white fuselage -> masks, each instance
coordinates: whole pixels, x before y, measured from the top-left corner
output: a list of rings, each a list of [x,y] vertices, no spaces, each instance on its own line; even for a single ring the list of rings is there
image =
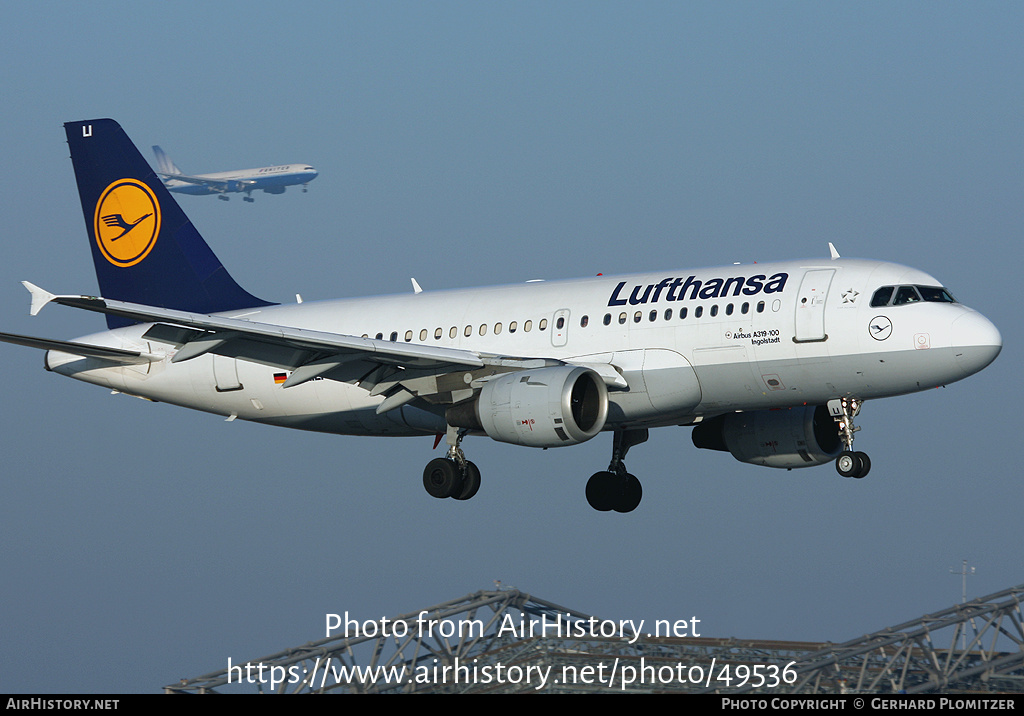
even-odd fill
[[[958,303],[925,301],[872,307],[872,296],[881,286],[941,286],[922,271],[891,263],[851,259],[822,259],[662,272],[275,306],[226,314],[256,322],[506,356],[546,358],[595,367],[610,386],[607,429],[689,424],[720,413],[822,404],[845,395],[865,400],[909,393],[957,381],[986,367],[1000,351],[1001,335],[980,313]],[[407,405],[379,414],[374,411],[383,399],[354,383],[324,379],[282,389],[283,370],[255,362],[210,354],[171,364],[177,346],[142,338],[152,324],[142,324],[81,338],[81,342],[166,355],[164,360],[128,367],[53,351],[47,353],[47,367],[62,374],[143,397],[228,416],[303,429],[354,435],[411,435],[446,431],[443,412]]]
[[[173,174],[164,174],[164,185],[172,192],[195,195],[219,194],[237,192],[250,192],[260,190],[270,193],[280,193],[288,186],[307,184],[318,176],[318,172],[311,166],[304,164],[290,164],[198,175],[187,181],[175,179]],[[196,183],[203,179],[208,183]]]

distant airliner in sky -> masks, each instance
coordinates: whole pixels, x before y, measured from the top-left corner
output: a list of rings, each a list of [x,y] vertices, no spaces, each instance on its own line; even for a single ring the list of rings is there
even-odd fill
[[[245,192],[244,202],[253,202],[252,192],[258,190],[271,194],[280,194],[285,192],[287,186],[302,184],[304,192],[308,191],[308,183],[317,177],[318,173],[312,166],[303,164],[291,164],[190,176],[182,173],[159,146],[152,146],[157,161],[158,173],[166,187],[173,192],[197,195],[217,194],[220,199],[228,201],[227,193]]]
[[[646,441],[650,427],[691,426],[695,446],[729,452],[739,461],[776,468],[797,468],[834,462],[841,476],[863,478],[871,467],[867,454],[853,450],[855,419],[865,401],[917,392],[963,379],[989,365],[1002,349],[1001,334],[983,315],[959,303],[936,279],[919,270],[883,261],[843,259],[830,244],[831,257],[455,290],[410,292],[406,295],[277,305],[258,299],[237,285],[117,123],[102,118],[65,124],[102,297],[52,294],[27,282],[33,315],[50,302],[106,314],[109,330],[69,342],[0,333],[0,340],[47,350],[46,369],[121,392],[235,418],[306,430],[353,435],[399,436],[432,435],[446,440],[447,454],[426,464],[423,485],[432,497],[468,500],[480,488],[480,471],[461,449],[467,434],[539,449],[573,445],[612,432],[611,464],[588,479],[585,495],[595,510],[628,512],[639,506],[643,488],[622,462],[630,448]]]

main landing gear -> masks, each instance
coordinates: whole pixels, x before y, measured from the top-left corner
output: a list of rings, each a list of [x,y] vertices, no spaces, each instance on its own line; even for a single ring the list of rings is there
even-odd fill
[[[852,451],[854,433],[861,429],[853,424],[853,419],[859,414],[862,402],[855,398],[844,398],[830,401],[828,405],[831,414],[838,424],[839,433],[844,449],[836,459],[836,468],[838,473],[844,477],[863,478],[870,472],[871,463],[870,459],[866,453]]]
[[[466,460],[460,445],[467,430],[449,427],[447,432],[448,452],[446,457],[433,459],[426,466],[423,473],[423,483],[427,493],[436,498],[453,498],[457,500],[467,500],[473,497],[479,489],[481,481],[480,471],[474,463]]]
[[[588,502],[595,510],[602,511],[614,510],[621,513],[632,512],[642,500],[642,485],[635,476],[627,472],[623,460],[630,447],[645,442],[648,438],[648,429],[635,429],[633,430],[615,430],[613,441],[613,454],[608,470],[596,473],[589,479],[586,488],[586,495]]]

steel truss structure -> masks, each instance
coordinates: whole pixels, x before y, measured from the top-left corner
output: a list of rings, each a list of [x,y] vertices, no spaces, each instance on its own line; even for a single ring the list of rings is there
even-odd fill
[[[409,693],[610,692],[827,693],[1024,692],[1024,620],[1021,612],[1024,584],[840,644],[705,638],[637,637],[617,630],[620,625],[513,590],[483,591],[397,617],[337,626],[344,633],[164,687],[165,693],[273,692],[278,693]]]
[[[793,668],[797,675],[796,681],[780,690],[785,693],[922,693],[938,691],[975,691],[1024,692],[1024,632],[1021,607],[1024,585],[1014,587],[837,645],[831,645],[804,656]],[[764,691],[747,686],[733,691]]]

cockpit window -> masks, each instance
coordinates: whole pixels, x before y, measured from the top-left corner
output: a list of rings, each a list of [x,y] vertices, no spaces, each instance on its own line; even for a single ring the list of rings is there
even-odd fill
[[[921,300],[920,296],[913,286],[900,286],[897,290],[893,305],[904,305],[904,304],[917,302]]]
[[[926,302],[940,302],[955,303],[956,301],[946,289],[939,287],[933,287],[917,286],[918,290]]]
[[[884,287],[877,290],[873,296],[870,305],[873,307],[883,307],[888,305],[894,291],[894,287],[890,286]]]
[[[956,303],[956,301],[948,291],[941,287],[917,286],[886,286],[878,289],[872,297],[870,306],[875,307],[884,307],[889,305],[898,306],[922,301],[929,302]]]

